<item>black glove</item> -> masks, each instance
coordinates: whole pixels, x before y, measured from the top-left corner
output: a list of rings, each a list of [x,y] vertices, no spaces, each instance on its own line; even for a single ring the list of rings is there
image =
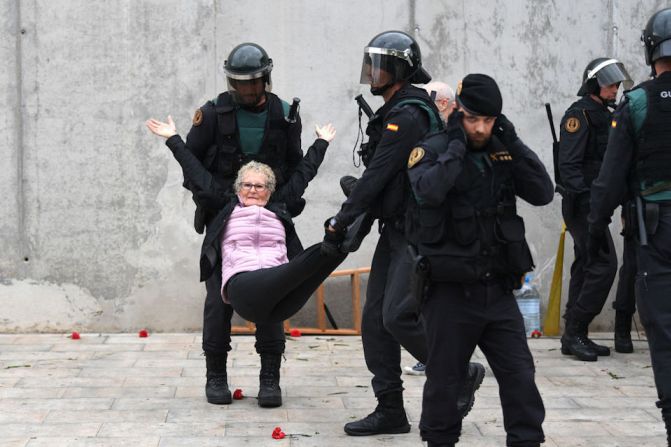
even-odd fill
[[[341,252],[340,247],[345,237],[345,232],[340,229],[333,217],[326,220],[324,224],[325,231],[325,235],[320,248],[321,253],[326,256],[338,256]],[[333,232],[331,228],[336,229]]]
[[[449,115],[445,130],[449,141],[454,141],[452,140],[461,141],[466,146],[466,135],[463,126],[462,121],[464,113],[460,111],[455,108],[451,114]]]
[[[600,231],[598,232],[590,232],[589,237],[587,242],[588,258],[594,259],[598,257],[600,251],[606,254],[610,254],[610,250],[607,237],[605,231]]]
[[[500,114],[496,120],[493,129],[493,133],[505,146],[509,146],[519,139],[518,138],[513,124],[504,114]]]

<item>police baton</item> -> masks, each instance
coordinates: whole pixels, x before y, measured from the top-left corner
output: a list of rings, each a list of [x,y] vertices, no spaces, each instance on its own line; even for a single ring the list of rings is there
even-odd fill
[[[285,119],[287,122],[292,124],[296,122],[297,120],[297,116],[299,107],[300,99],[296,97],[295,96],[289,110],[288,116]]]

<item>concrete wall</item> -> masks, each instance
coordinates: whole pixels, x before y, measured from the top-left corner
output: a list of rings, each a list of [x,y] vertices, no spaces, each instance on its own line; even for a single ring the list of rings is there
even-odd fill
[[[181,171],[165,146],[142,126],[145,118],[173,115],[183,136],[187,134],[193,110],[226,88],[221,66],[231,48],[242,41],[254,41],[264,46],[274,60],[274,91],[284,98],[301,97],[305,149],[314,138],[313,124],[333,121],[338,130],[319,175],[307,192],[308,207],[296,224],[306,246],[321,239],[323,220],[336,212],[342,199],[336,182],[341,175],[361,173],[350,162],[358,124],[353,96],[368,89],[358,84],[363,47],[376,33],[394,28],[413,33],[421,44],[426,66],[435,78],[454,84],[469,71],[493,74],[503,91],[504,111],[551,170],[551,143],[543,103],[552,102],[557,124],[565,108],[574,100],[584,65],[596,56],[611,55],[623,60],[637,82],[645,79],[647,73],[639,40],[640,30],[654,11],[671,5],[671,1],[543,0],[455,1],[386,0],[329,2],[322,0],[272,1],[157,0],[153,1],[15,0],[0,3],[0,58],[5,64],[0,80],[0,158],[0,194],[5,205],[0,220],[0,331],[126,331],[143,327],[163,331],[197,330],[201,324],[204,287],[198,283],[197,262],[201,238],[191,228],[193,205],[189,195],[181,186]],[[537,266],[537,284],[547,297],[561,221],[559,200],[541,209],[521,206]],[[370,237],[359,252],[347,258],[344,267],[369,266],[376,238]],[[612,318],[609,306],[597,323],[608,327]],[[366,95],[373,106],[380,106],[380,100]],[[567,244],[567,262],[571,261],[570,237]]]

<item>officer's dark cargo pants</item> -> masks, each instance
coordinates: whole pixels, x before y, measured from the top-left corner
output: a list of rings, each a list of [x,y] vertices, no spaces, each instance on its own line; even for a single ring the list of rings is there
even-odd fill
[[[542,424],[545,414],[543,402],[535,383],[535,370],[533,358],[527,344],[523,319],[512,293],[496,282],[467,284],[442,282],[432,283],[422,309],[428,344],[428,359],[423,397],[420,431],[422,438],[436,444],[450,444],[458,441],[462,425],[461,415],[456,411],[459,388],[467,373],[469,360],[477,345],[486,357],[499,385],[499,391],[508,446],[537,447],[544,439]]]
[[[635,282],[637,267],[636,252],[638,243],[636,237],[627,235],[623,239],[623,249],[622,262],[619,271],[616,296],[612,306],[615,311],[630,315],[634,314],[636,310],[635,295]]]
[[[204,308],[203,333],[202,349],[209,353],[222,354],[231,350],[231,322],[234,311],[231,305],[224,303],[221,294],[221,264],[219,264],[212,275],[206,282],[207,293]],[[256,325],[256,342],[255,347],[258,354],[274,354],[283,353],[285,348],[285,336],[282,322],[263,324]]]
[[[636,282],[636,297],[640,318],[646,333],[650,350],[653,371],[659,400],[656,405],[661,409],[663,418],[667,420],[671,417],[671,204],[665,204],[660,207],[659,224],[655,234],[648,236],[648,246],[644,247],[639,246],[638,253],[638,263],[639,267]]]
[[[402,390],[401,369],[401,345],[420,362],[427,363],[426,339],[423,325],[417,314],[417,304],[410,292],[410,282],[411,264],[406,241],[402,233],[391,226],[384,224],[372,261],[365,302],[362,314],[362,340],[366,364],[373,375],[372,386],[376,396],[389,392]]]
[[[589,236],[587,218],[589,207],[585,207],[585,202],[573,205],[571,200],[562,200],[562,212],[564,220],[574,242],[574,261],[571,266],[571,273],[566,311],[564,317],[568,319],[574,319],[588,324],[602,311],[615,277],[617,269],[617,259],[614,246],[610,232],[606,229],[606,236],[610,250],[610,254],[600,252],[598,257],[589,260],[587,245]]]

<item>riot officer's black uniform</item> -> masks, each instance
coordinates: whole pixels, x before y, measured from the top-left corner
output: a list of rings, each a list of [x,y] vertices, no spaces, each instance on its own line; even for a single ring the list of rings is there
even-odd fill
[[[404,230],[405,211],[410,193],[405,170],[408,156],[413,147],[431,128],[436,129],[441,125],[438,110],[425,90],[414,87],[410,83],[428,83],[431,78],[422,67],[419,46],[408,34],[390,30],[374,37],[365,50],[361,82],[370,85],[372,94],[385,96],[385,103],[374,115],[368,125],[366,132],[369,138],[363,158],[366,168],[335,217],[328,222],[342,237],[345,229],[360,215],[367,212],[380,221],[380,237],[373,257],[362,317],[362,339],[366,364],[373,374],[372,385],[378,404],[376,410],[364,419],[346,424],[344,428],[346,433],[357,436],[385,433],[403,433],[411,430],[403,407],[401,369],[401,345],[423,363],[426,359],[426,340],[422,323],[418,318],[416,302],[409,292],[410,262]],[[475,372],[463,387],[463,412],[472,404],[476,377]],[[389,75],[384,85],[380,86],[375,77]],[[332,241],[334,236],[327,229],[325,242]]]
[[[408,160],[408,175],[418,206],[416,243],[422,269],[429,281],[422,307],[428,342],[428,357],[420,429],[422,437],[430,446],[452,446],[458,441],[462,423],[457,410],[458,385],[466,374],[468,361],[477,345],[484,352],[499,384],[508,446],[537,446],[545,439],[541,425],[545,414],[542,400],[535,383],[534,361],[527,344],[523,320],[511,290],[520,287],[521,277],[534,266],[525,238],[524,222],[516,211],[516,195],[534,205],[545,205],[553,199],[553,185],[541,161],[516,135],[513,125],[501,114],[501,96],[495,81],[486,75],[472,74],[464,77],[457,94],[458,105],[471,116],[492,120],[494,134],[478,148],[468,135],[468,142],[462,126],[465,112],[456,112],[449,118],[446,131],[430,136],[413,150]]]
[[[291,175],[302,159],[300,119],[297,115],[295,122],[288,122],[285,118],[289,111],[289,105],[270,92],[272,61],[260,45],[244,43],[232,49],[224,67],[230,89],[196,111],[186,142],[187,146],[215,177],[221,185],[229,184],[231,189],[239,168],[247,161],[256,160],[272,166],[278,185],[282,185]],[[202,347],[206,354],[207,372],[206,395],[209,403],[226,404],[231,402],[231,394],[227,385],[226,362],[231,340],[230,336],[233,308],[221,299],[221,274],[214,273],[206,282],[207,295],[205,299]],[[282,403],[278,388],[281,357],[285,347],[285,338],[282,323],[256,325],[256,349],[261,357],[260,393],[270,398],[258,400],[261,406],[276,406]],[[197,206],[194,225],[201,234],[204,228],[225,204],[220,198],[210,196],[187,181],[184,185],[191,190]],[[304,204],[300,197],[287,203],[293,216],[299,214]],[[257,81],[262,88],[254,90],[247,86]]]
[[[583,74],[583,83],[577,94],[583,97],[570,106],[562,119],[558,159],[561,186],[563,186],[562,215],[574,242],[574,261],[572,265],[568,299],[564,317],[566,321],[565,333],[562,339],[562,354],[576,355],[579,359],[593,361],[597,359],[597,355],[610,355],[609,347],[594,344],[587,336],[589,323],[601,312],[616,274],[617,260],[612,239],[608,231],[607,238],[610,250],[590,257],[587,252],[587,217],[589,210],[590,186],[598,174],[607,144],[611,118],[610,101],[600,96],[601,87],[630,80],[621,63],[614,59],[598,58],[589,63]]]
[[[628,93],[614,114],[608,146],[601,171],[592,186],[591,210],[589,215],[590,251],[596,251],[604,245],[606,228],[614,210],[627,193],[632,195],[637,203],[637,228],[634,234],[638,241],[638,272],[636,282],[636,299],[641,321],[646,331],[659,400],[656,404],[661,410],[666,427],[669,445],[671,445],[671,299],[671,185],[671,8],[662,10],[652,16],[642,34],[646,52],[646,62],[652,66],[654,78],[641,84]],[[629,184],[622,181],[626,177],[632,180]]]

